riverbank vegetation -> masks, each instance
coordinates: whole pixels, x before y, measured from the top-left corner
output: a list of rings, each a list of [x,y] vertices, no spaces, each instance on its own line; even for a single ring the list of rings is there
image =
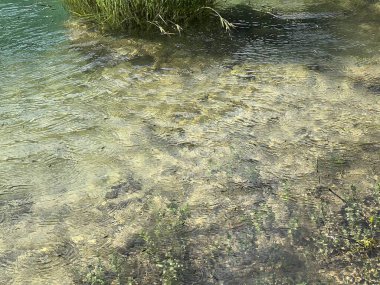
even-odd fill
[[[222,27],[228,30],[233,26],[216,11],[219,5],[217,0],[132,0],[128,1],[112,0],[64,0],[65,7],[72,14],[95,24],[103,30],[131,31],[136,30],[148,30],[158,29],[162,34],[179,33],[185,27],[213,20],[219,21]]]

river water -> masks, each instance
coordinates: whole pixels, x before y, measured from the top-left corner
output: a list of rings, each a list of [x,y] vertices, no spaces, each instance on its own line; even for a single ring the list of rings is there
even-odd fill
[[[375,1],[365,7],[332,5],[325,1],[259,1],[249,5],[231,5],[225,13],[238,27],[230,33],[192,33],[181,36],[138,39],[133,37],[102,36],[71,21],[58,1],[32,0],[0,0],[0,284],[128,284],[189,284],[356,284],[354,271],[361,271],[319,245],[321,232],[331,220],[318,225],[316,218],[323,210],[328,199],[330,214],[339,216],[342,205],[355,185],[363,197],[369,197],[380,178],[380,4]],[[368,275],[380,264],[378,256],[370,256],[368,274],[360,272],[359,277],[371,284],[377,279]],[[118,256],[129,269],[118,275],[112,256]],[[315,193],[320,189],[329,189],[324,200]],[[272,14],[260,14],[255,9],[264,9]],[[354,15],[347,12],[348,8],[357,10]]]

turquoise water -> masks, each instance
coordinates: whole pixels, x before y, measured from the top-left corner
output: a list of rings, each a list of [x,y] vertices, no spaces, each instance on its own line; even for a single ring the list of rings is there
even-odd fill
[[[119,255],[130,268],[123,273],[140,284],[166,283],[207,284],[355,284],[356,273],[363,279],[362,266],[343,262],[348,256],[321,246],[333,234],[334,218],[342,214],[342,201],[332,194],[323,201],[315,192],[327,188],[347,200],[353,184],[361,191],[359,195],[375,200],[372,190],[379,181],[380,143],[380,60],[379,5],[375,2],[367,7],[333,6],[317,1],[267,1],[228,9],[224,12],[238,27],[231,35],[216,32],[213,36],[196,32],[180,37],[139,39],[132,37],[102,36],[76,22],[68,22],[68,16],[58,1],[2,1],[0,6],[0,284],[89,284],[97,265],[106,273],[104,279],[118,285],[110,256]],[[183,221],[176,208],[187,210],[186,229],[167,228],[173,221]],[[378,263],[378,253],[365,264],[368,284],[375,284],[369,273]],[[136,236],[149,236],[140,251]],[[270,10],[273,16],[259,14],[254,9]],[[346,9],[358,9],[355,17],[348,16]],[[319,222],[322,211],[328,217],[324,223]],[[174,260],[174,270],[167,269],[169,260]],[[362,207],[370,208],[372,201]]]

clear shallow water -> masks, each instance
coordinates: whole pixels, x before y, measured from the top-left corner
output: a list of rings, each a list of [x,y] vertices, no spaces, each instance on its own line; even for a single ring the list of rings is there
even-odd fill
[[[315,259],[313,236],[319,232],[311,217],[321,208],[320,201],[312,195],[319,186],[329,187],[345,198],[352,184],[366,192],[379,181],[380,142],[379,51],[379,22],[364,14],[348,19],[338,10],[301,1],[295,5],[278,6],[278,18],[264,17],[258,21],[255,12],[245,7],[233,11],[239,30],[230,35],[202,35],[144,40],[103,37],[74,25],[63,26],[67,16],[57,2],[2,1],[0,5],[1,42],[0,97],[0,284],[78,284],[77,272],[101,260],[106,268],[110,252],[133,253],[130,245],[136,236],[158,224],[156,217],[174,204],[188,209],[190,216],[186,220],[186,261],[184,279],[189,284],[259,284],[336,283],[352,270],[347,266],[338,267]],[[340,207],[339,200],[332,199],[336,209]]]

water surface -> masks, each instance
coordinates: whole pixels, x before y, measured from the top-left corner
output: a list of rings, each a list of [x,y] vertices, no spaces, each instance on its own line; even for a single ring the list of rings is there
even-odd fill
[[[110,272],[109,257],[115,252],[132,264],[135,258],[153,274],[145,280],[131,269],[131,278],[147,285],[164,276],[160,270],[171,259],[183,264],[176,269],[185,284],[354,284],[351,266],[317,258],[319,229],[315,217],[325,210],[325,201],[315,194],[317,190],[329,188],[342,197],[348,197],[353,184],[367,197],[379,181],[380,143],[380,81],[378,5],[374,4],[350,18],[343,9],[312,1],[265,1],[272,15],[257,14],[256,9],[263,8],[259,0],[255,5],[234,7],[226,13],[238,28],[230,34],[191,33],[182,37],[139,39],[133,37],[103,36],[66,22],[68,17],[58,1],[8,0],[0,3],[0,79],[0,284],[77,284],[86,279],[86,270],[99,263]],[[174,256],[180,246],[183,259],[155,252],[150,256],[135,249],[136,238],[152,229],[157,244]],[[186,228],[179,232],[184,236],[174,239],[166,225],[179,217],[177,209],[186,209]],[[331,193],[329,210],[339,212],[343,202]],[[156,266],[145,265],[153,255]],[[115,275],[109,274],[107,280],[116,280]]]

